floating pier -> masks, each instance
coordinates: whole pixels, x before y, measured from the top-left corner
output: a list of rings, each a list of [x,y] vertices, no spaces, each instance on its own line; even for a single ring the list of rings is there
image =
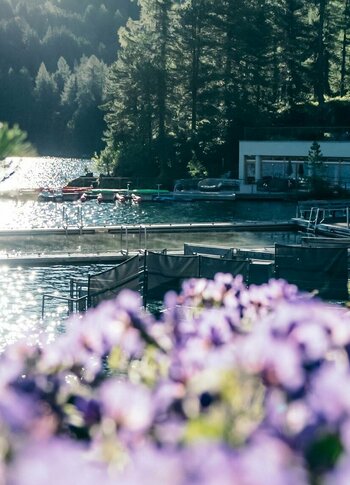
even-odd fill
[[[298,227],[296,222],[292,221],[287,221],[283,222],[262,222],[232,223],[226,222],[218,223],[212,222],[192,223],[154,224],[137,224],[133,225],[129,224],[110,226],[71,226],[59,228],[41,228],[0,230],[0,237],[40,236],[51,235],[70,235],[95,234],[119,234],[127,232],[130,234],[139,234],[140,230],[149,233],[170,233],[197,232],[250,232],[295,231]]]
[[[350,237],[350,200],[337,200],[333,201],[310,201],[299,203],[296,216],[296,217],[291,220],[302,230],[309,233],[336,238]]]
[[[257,222],[250,223],[198,223],[127,225],[86,227],[46,228],[28,229],[0,231],[0,240],[8,242],[12,239],[22,241],[22,247],[16,252],[5,253],[0,259],[0,264],[7,265],[41,266],[60,265],[117,264],[124,260],[127,255],[136,254],[152,247],[148,242],[148,236],[157,234],[168,235],[179,233],[186,234],[203,234],[216,233],[229,234],[235,232],[294,232],[297,227],[294,223],[288,222],[269,223]],[[68,239],[75,242],[75,237],[87,235],[92,238],[99,236],[112,237],[110,238],[120,237],[120,248],[110,249],[101,247],[94,252],[90,249],[80,252],[73,249],[64,248],[56,250],[57,244],[53,246],[53,250],[47,249],[43,251],[28,248],[28,244],[32,245],[36,238],[42,242],[45,238],[50,236],[57,237],[58,242]],[[169,253],[176,253],[178,248],[176,244]],[[253,250],[246,257],[259,257],[257,254],[253,255]],[[139,242],[139,246],[135,248],[135,234]],[[264,255],[263,259],[272,257]]]
[[[122,252],[110,252],[108,253],[96,253],[92,254],[70,253],[44,254],[46,253],[28,254],[17,254],[4,256],[0,256],[0,265],[15,266],[47,266],[60,265],[61,266],[72,265],[109,264],[114,265],[118,264],[128,258],[130,254],[126,254]]]

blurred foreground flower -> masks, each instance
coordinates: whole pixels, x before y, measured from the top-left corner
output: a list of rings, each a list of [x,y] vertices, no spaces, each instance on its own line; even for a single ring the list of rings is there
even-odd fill
[[[245,287],[242,278],[218,274],[214,280],[188,280],[179,296],[171,292],[165,297],[166,311],[159,320],[142,310],[139,295],[126,291],[113,301],[105,302],[82,317],[70,320],[66,333],[50,344],[34,347],[19,343],[8,349],[0,358],[0,482],[12,485],[93,483],[154,484],[183,485],[196,483],[206,485],[265,485],[350,484],[350,318],[347,310],[312,299],[284,281],[272,281],[267,285]]]

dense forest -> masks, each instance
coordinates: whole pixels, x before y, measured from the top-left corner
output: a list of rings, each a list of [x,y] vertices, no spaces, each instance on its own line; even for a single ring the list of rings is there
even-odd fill
[[[102,2],[78,0],[0,0],[0,120],[19,123],[42,154],[91,155],[102,148],[100,159],[107,169],[122,175],[159,175],[163,179],[186,174],[219,174],[231,168],[238,140],[256,128],[295,126],[336,126],[349,124],[350,58],[350,0],[107,0]]]
[[[121,48],[116,62],[112,65],[108,87],[107,144],[103,157],[118,159],[118,171],[125,173],[142,168],[147,163],[149,170],[164,176],[186,173],[198,174],[208,172],[216,175],[231,168],[238,140],[247,134],[246,127],[291,126],[330,126],[349,124],[350,26],[350,0],[140,0],[140,19],[128,22],[119,32]]]
[[[125,24],[128,18],[138,16],[138,5],[130,0],[0,0],[0,120],[8,122],[11,126],[15,123],[28,132],[29,139],[36,146],[39,153],[47,155],[90,155],[104,146],[101,140],[105,125],[100,107],[104,100],[108,67],[116,58],[118,47],[117,29]]]

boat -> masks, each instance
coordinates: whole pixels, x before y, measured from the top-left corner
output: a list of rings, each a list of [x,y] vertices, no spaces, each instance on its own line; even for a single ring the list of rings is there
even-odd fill
[[[156,197],[169,195],[173,194],[167,190],[147,189],[92,189],[87,192],[88,198],[97,198],[98,194],[102,194],[103,198],[103,202],[125,202],[129,201],[140,202],[150,202],[154,201],[158,198]]]
[[[115,201],[121,203],[125,203],[126,201],[125,195],[120,194],[117,192],[114,196]]]
[[[37,197],[38,202],[63,202],[63,195],[61,191],[45,190],[41,190]]]
[[[142,201],[141,196],[137,195],[133,193],[131,195],[131,202],[135,204],[137,204]]]
[[[62,192],[65,193],[73,193],[78,192],[82,193],[90,191],[92,188],[92,186],[81,187],[75,186],[65,186],[62,188]]]
[[[79,200],[81,201],[79,202],[83,202],[82,203],[87,201],[88,198],[86,192],[83,192],[83,194],[81,196]]]
[[[234,179],[218,178],[206,178],[202,179],[180,179],[175,182],[173,197],[175,201],[231,201],[235,200],[237,191],[239,191],[239,181]]]

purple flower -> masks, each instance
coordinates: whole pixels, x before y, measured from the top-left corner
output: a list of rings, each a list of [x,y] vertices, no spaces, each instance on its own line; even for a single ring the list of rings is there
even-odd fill
[[[205,312],[202,316],[198,323],[198,335],[206,341],[207,341],[209,345],[218,346],[223,345],[232,341],[234,336],[232,327],[229,320],[223,310],[216,309],[212,309]]]
[[[77,482],[87,485],[94,485],[100,483],[113,485],[108,476],[106,467],[94,463],[88,460],[88,456],[85,448],[70,440],[58,439],[54,439],[50,441],[38,442],[31,443],[22,451],[21,451],[9,468],[7,482],[10,485],[46,485],[50,483],[57,485],[76,485]]]
[[[313,412],[324,419],[330,424],[334,424],[349,416],[350,410],[350,374],[348,368],[340,367],[333,364],[326,364],[319,370],[313,378],[307,398],[308,405]]]
[[[234,467],[235,467],[235,452],[231,449],[218,443],[201,443],[187,448],[183,453],[184,485],[190,485],[194,484],[203,485],[230,485],[234,483],[236,478]]]
[[[285,444],[281,440],[262,434],[255,436],[254,440],[241,451],[236,459],[234,468],[235,474],[233,478],[232,483],[239,485],[307,485],[309,481],[301,459]]]
[[[125,485],[153,485],[157,484],[176,485],[183,485],[183,476],[181,459],[181,455],[179,452],[167,449],[161,449],[149,446],[137,450],[131,454],[129,466],[121,473],[116,482]]]
[[[323,485],[348,485],[350,482],[350,458],[348,454],[340,459],[335,468],[325,476],[322,482]]]
[[[264,383],[269,386],[281,386],[290,390],[297,390],[303,385],[305,376],[301,364],[300,355],[297,347],[292,343],[286,340],[276,340],[267,332],[259,328],[248,337],[244,339],[238,349],[238,359],[243,369],[250,373],[259,374],[263,377]]]
[[[126,381],[122,381],[115,378],[107,381],[103,384],[100,390],[100,395],[101,407],[104,417],[110,418],[115,422],[117,427],[135,433],[143,433],[151,426],[154,415],[154,408],[151,397],[150,391],[145,387],[141,385],[136,385]]]

